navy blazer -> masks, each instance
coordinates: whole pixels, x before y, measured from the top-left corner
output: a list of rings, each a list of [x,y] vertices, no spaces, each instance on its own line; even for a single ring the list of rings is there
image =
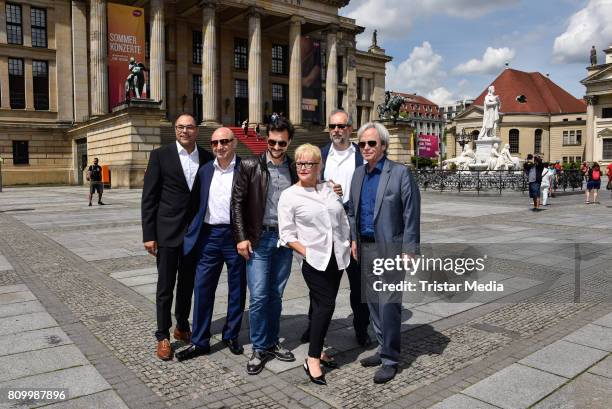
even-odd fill
[[[199,239],[200,234],[207,208],[210,187],[215,170],[214,165],[214,161],[210,161],[200,168],[198,173],[198,177],[200,184],[200,203],[199,208],[193,219],[191,220],[184,238],[183,247],[183,251],[185,255],[189,254],[193,249]],[[236,156],[236,160],[234,170],[233,182],[235,183],[238,167],[240,163],[240,157]]]

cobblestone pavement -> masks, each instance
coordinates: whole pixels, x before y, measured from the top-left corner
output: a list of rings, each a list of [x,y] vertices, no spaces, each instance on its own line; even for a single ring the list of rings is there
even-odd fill
[[[135,190],[107,190],[104,197],[109,206],[87,207],[86,189],[77,187],[50,187],[42,188],[8,188],[0,196],[0,289],[21,285],[34,296],[75,350],[73,357],[82,354],[79,364],[94,369],[108,386],[56,407],[109,407],[104,398],[129,407],[229,407],[233,408],[334,407],[449,407],[553,407],[560,402],[581,402],[597,408],[597,401],[609,402],[610,396],[601,391],[612,390],[610,333],[612,242],[612,201],[604,191],[599,205],[584,205],[580,194],[555,197],[547,211],[530,212],[528,198],[517,194],[495,197],[431,193],[423,193],[422,241],[433,251],[448,251],[448,242],[458,246],[459,251],[476,253],[487,251],[488,278],[506,284],[503,294],[471,295],[450,303],[442,292],[404,299],[401,371],[393,381],[381,386],[372,384],[373,368],[362,368],[357,360],[373,352],[373,347],[359,349],[353,337],[347,282],[344,277],[327,341],[341,368],[327,374],[329,387],[321,388],[307,382],[300,366],[308,347],[298,340],[305,327],[308,298],[307,288],[296,264],[285,293],[281,329],[284,344],[296,352],[296,363],[271,362],[260,376],[248,377],[244,369],[250,349],[248,342],[248,319],[244,320],[241,340],[246,346],[245,356],[235,357],[217,343],[210,355],[183,363],[158,361],[155,357],[153,332],[155,327],[154,302],[156,275],[154,260],[142,250],[139,213],[140,192]],[[216,342],[225,318],[227,289],[223,278],[217,291],[213,326]],[[0,385],[40,387],[23,372],[4,371]],[[551,362],[564,355],[590,357],[583,362],[553,368]],[[526,385],[507,381],[515,378],[538,379],[524,395],[513,398],[515,390],[526,390]],[[55,372],[44,365],[36,376]],[[509,397],[505,399],[494,398],[496,388]],[[39,406],[34,401],[24,406]]]

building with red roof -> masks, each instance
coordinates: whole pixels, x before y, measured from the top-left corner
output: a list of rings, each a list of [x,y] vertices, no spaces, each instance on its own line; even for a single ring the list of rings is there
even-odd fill
[[[398,95],[405,98],[405,102],[400,110],[400,116],[403,120],[411,122],[411,127],[415,130],[417,135],[433,135],[441,137],[443,133],[445,121],[444,117],[440,111],[438,105],[424,97],[416,94],[393,92],[394,95]]]
[[[490,85],[494,86],[496,95],[500,97],[500,119],[497,136],[502,139],[503,144],[509,143],[511,154],[524,158],[531,153],[540,153],[546,160],[570,162],[580,162],[584,157],[586,125],[586,103],[581,99],[576,98],[552,81],[549,77],[538,72],[528,72],[507,68],[490,84],[486,86],[482,92],[474,101],[473,105],[455,117],[453,122],[454,130],[448,148],[450,158],[462,150],[456,138],[461,135],[468,135],[472,140],[476,139],[482,126],[483,102]]]

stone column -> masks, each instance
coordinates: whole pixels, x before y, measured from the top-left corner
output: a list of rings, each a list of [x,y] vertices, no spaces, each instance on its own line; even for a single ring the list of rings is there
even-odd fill
[[[254,125],[262,121],[262,80],[261,57],[261,18],[260,11],[254,8],[249,11],[249,48],[248,71],[248,87],[249,109],[249,123]]]
[[[595,133],[596,129],[595,124],[595,114],[594,107],[598,102],[598,96],[586,96],[585,99],[587,103],[587,109],[585,149],[585,157],[582,159],[591,163],[594,160],[593,155],[594,151],[593,149],[596,137]]]
[[[290,57],[289,70],[289,118],[293,125],[300,126],[302,122],[302,91],[301,46],[300,42],[301,38],[301,26],[304,22],[303,18],[294,15],[291,19],[289,42],[289,53]]]
[[[6,109],[10,109],[9,79],[8,70],[8,56],[0,56],[0,108]]]
[[[5,14],[6,7],[6,3],[4,0],[0,0],[0,44],[6,44],[7,42],[6,21],[6,12]]]
[[[34,103],[33,82],[32,59],[23,59],[24,63],[24,70],[25,92],[25,110],[34,110]]]
[[[90,7],[90,67],[91,115],[103,115],[108,113],[108,90],[107,47],[107,28],[106,23],[107,17],[106,0],[91,0]]]
[[[89,87],[88,72],[83,66],[83,62],[88,60],[87,51],[87,6],[86,2],[78,0],[72,0],[71,27],[71,31],[73,46],[71,49],[72,54],[73,86],[75,90],[73,94],[74,116],[76,122],[87,121],[89,114],[88,103]]]
[[[351,45],[346,50],[347,55],[346,58],[346,73],[347,95],[346,93],[347,102],[345,107],[346,111],[350,113],[355,122],[357,115],[357,100],[360,98],[357,94],[357,81],[355,49],[354,42],[351,42]]]
[[[337,57],[337,27],[331,25],[327,32],[326,62],[327,66],[326,75],[326,124],[329,120],[329,117],[331,112],[338,107],[337,94],[338,94]]]
[[[160,108],[165,109],[165,27],[164,4],[164,0],[150,0],[151,25],[150,46],[150,57],[149,68],[150,76],[149,80],[150,94],[149,98],[161,102]]]
[[[218,124],[219,120],[218,115],[218,92],[217,69],[217,44],[215,14],[215,5],[211,3],[205,3],[203,8],[202,35],[203,46],[202,63],[202,86],[203,120],[204,123]]]

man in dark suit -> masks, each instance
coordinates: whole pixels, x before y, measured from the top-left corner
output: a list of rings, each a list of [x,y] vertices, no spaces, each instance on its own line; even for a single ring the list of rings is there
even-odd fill
[[[216,129],[211,137],[211,147],[216,159],[202,166],[199,171],[200,195],[200,203],[199,208],[190,224],[184,240],[184,255],[192,253],[196,261],[193,325],[193,331],[190,347],[176,353],[176,357],[180,361],[197,357],[210,351],[211,324],[216,290],[224,262],[227,266],[228,302],[226,322],[222,332],[222,340],[232,353],[239,355],[243,353],[243,348],[238,342],[238,338],[246,299],[246,280],[245,259],[238,254],[231,224],[230,203],[236,172],[241,159],[235,155],[237,140],[230,129],[224,127]]]
[[[348,215],[351,228],[352,250],[353,256],[360,261],[365,279],[366,291],[371,320],[379,346],[378,350],[374,355],[362,360],[361,364],[366,367],[382,365],[374,375],[374,383],[384,383],[390,381],[396,375],[400,352],[401,302],[401,293],[385,293],[373,291],[370,285],[372,259],[376,257],[395,258],[399,253],[408,258],[416,254],[420,241],[420,191],[411,173],[405,166],[390,160],[385,155],[389,142],[389,133],[381,123],[369,122],[361,127],[358,132],[358,144],[366,164],[356,169],[352,181]],[[394,282],[402,278],[393,272],[385,272],[386,278]]]
[[[350,196],[350,186],[355,169],[363,165],[363,158],[357,145],[349,141],[352,130],[352,119],[349,113],[341,109],[336,109],[331,112],[328,123],[331,142],[321,149],[322,161],[324,165],[321,174],[321,179],[331,181],[341,186],[340,192],[345,210],[348,211],[348,204]],[[358,344],[364,346],[371,342],[367,332],[369,321],[369,312],[367,304],[362,300],[361,287],[360,267],[356,259],[352,259],[346,270],[350,287],[350,303],[353,314],[353,326]],[[301,337],[302,342],[308,342],[310,331],[310,324]],[[309,308],[309,319],[311,315],[311,308]]]
[[[142,196],[142,217],[143,239],[145,249],[157,259],[158,277],[156,299],[157,321],[157,356],[163,360],[172,359],[172,348],[169,341],[169,330],[172,325],[171,312],[174,287],[178,277],[175,314],[177,323],[174,333],[174,338],[185,342],[190,342],[191,333],[188,320],[189,316],[193,289],[195,265],[190,257],[183,257],[183,239],[187,225],[191,218],[190,210],[194,207],[192,200],[197,200],[196,183],[197,172],[201,166],[212,159],[211,153],[195,145],[198,131],[194,117],[188,114],[181,114],[175,122],[176,142],[161,147],[152,151],[145,174]]]

